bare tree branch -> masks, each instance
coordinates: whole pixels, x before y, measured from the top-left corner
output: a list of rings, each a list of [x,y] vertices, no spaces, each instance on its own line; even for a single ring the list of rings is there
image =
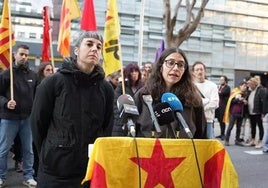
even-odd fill
[[[176,32],[178,33],[174,35],[174,29],[176,25],[177,21],[177,17],[181,6],[182,6],[182,0],[179,0],[174,9],[174,15],[171,20],[171,15],[170,0],[162,0],[165,5],[164,18],[166,29],[166,43],[167,47],[179,47],[183,42],[183,41],[187,40],[190,36],[196,29],[200,22],[202,17],[203,17],[205,8],[209,0],[202,0],[200,7],[195,7],[196,3],[196,0],[185,0],[186,10],[186,15],[185,20],[182,27]],[[197,11],[196,16],[194,13],[195,9]]]
[[[165,11],[163,16],[164,18],[166,30],[166,36],[167,40],[170,40],[170,36],[172,38],[173,33],[171,32],[170,34],[170,31],[173,31],[173,27],[172,29],[170,22],[171,24],[171,15],[170,4],[170,0],[163,0],[163,2],[165,6]]]
[[[179,9],[181,5],[182,0],[179,0],[174,9],[174,15],[171,22],[172,29],[174,30],[175,24],[176,26],[177,17],[179,10]]]

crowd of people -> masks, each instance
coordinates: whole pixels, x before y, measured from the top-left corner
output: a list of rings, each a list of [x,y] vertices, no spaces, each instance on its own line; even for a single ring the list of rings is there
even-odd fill
[[[263,148],[263,153],[268,153],[268,136],[264,137],[263,119],[268,110],[268,93],[266,88],[262,86],[258,78],[252,77],[242,81],[237,88],[232,89],[228,85],[228,79],[224,74],[220,78],[220,86],[209,80],[206,75],[206,66],[204,62],[198,61],[191,66],[184,52],[177,48],[166,48],[154,63],[147,61],[141,68],[135,63],[130,63],[125,66],[122,72],[115,72],[106,77],[103,69],[100,65],[100,61],[103,43],[102,36],[95,32],[82,32],[75,41],[74,51],[75,57],[65,58],[60,68],[56,71],[51,63],[41,63],[37,71],[30,70],[27,60],[30,50],[27,45],[18,45],[14,54],[14,60],[12,68],[13,77],[10,76],[10,68],[0,73],[0,177],[0,188],[5,184],[7,172],[7,161],[10,150],[14,153],[15,164],[22,166],[18,172],[23,171],[23,184],[29,187],[50,188],[64,187],[68,188],[88,187],[90,182],[80,185],[85,175],[88,161],[88,145],[93,143],[98,137],[113,136],[129,136],[128,126],[120,120],[121,109],[118,109],[118,98],[125,93],[132,98],[138,110],[139,114],[135,121],[135,136],[149,138],[154,137],[154,124],[147,104],[144,100],[144,96],[152,96],[152,107],[164,105],[162,98],[164,93],[173,93],[182,104],[184,110],[180,112],[188,126],[193,138],[202,139],[209,139],[218,138],[224,140],[226,146],[231,146],[230,137],[232,129],[236,124],[235,144],[241,146],[254,146],[258,148]],[[178,119],[174,117],[170,122],[160,125],[161,133],[158,137],[165,138],[190,138]],[[241,135],[241,128],[245,128],[244,119],[250,119],[250,139],[247,144]],[[215,117],[217,118],[220,126],[220,135],[214,136]],[[256,130],[258,126],[259,132],[258,141],[256,137]]]

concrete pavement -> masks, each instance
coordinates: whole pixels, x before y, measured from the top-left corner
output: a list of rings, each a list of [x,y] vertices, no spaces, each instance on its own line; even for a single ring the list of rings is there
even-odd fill
[[[234,126],[230,140],[230,146],[225,147],[229,155],[238,174],[240,188],[268,188],[268,180],[267,176],[268,166],[268,154],[264,154],[261,149],[257,149],[254,147],[238,146],[234,145],[236,127]],[[250,134],[249,125],[249,121],[246,126],[246,131],[245,138],[248,139]],[[215,123],[214,131],[216,136],[220,131],[218,123]],[[268,122],[264,121],[264,140],[267,133],[267,123]],[[257,127],[256,140],[258,140],[259,136],[259,132]],[[220,141],[223,143],[224,145],[224,141]]]

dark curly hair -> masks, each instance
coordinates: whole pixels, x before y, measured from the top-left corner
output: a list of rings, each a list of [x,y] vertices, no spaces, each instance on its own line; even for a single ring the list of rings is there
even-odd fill
[[[191,107],[196,107],[202,105],[201,97],[200,96],[195,85],[194,85],[191,73],[189,69],[189,64],[185,54],[181,49],[173,48],[168,48],[163,51],[160,57],[156,62],[156,63],[153,67],[151,74],[145,85],[144,90],[145,88],[145,92],[149,93],[154,99],[155,100],[160,101],[161,97],[164,92],[171,92],[177,95],[180,100],[184,103],[184,105]],[[184,58],[185,64],[185,70],[181,78],[181,80],[173,85],[170,91],[165,91],[166,85],[165,80],[164,80],[161,72],[162,66],[167,56],[168,56],[173,53],[179,53]]]
[[[124,69],[123,73],[124,75],[124,79],[125,79],[127,84],[130,86],[139,86],[141,83],[141,73],[140,69],[138,65],[134,63],[129,63]],[[133,84],[135,85],[133,85],[131,77],[131,72],[133,71],[137,71],[139,73],[138,80]]]

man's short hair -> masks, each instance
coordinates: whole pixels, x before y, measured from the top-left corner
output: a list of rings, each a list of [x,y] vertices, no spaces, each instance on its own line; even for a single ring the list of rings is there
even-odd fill
[[[17,50],[21,48],[24,49],[29,50],[30,49],[28,45],[23,44],[19,44],[21,45],[16,46],[15,50],[16,48],[16,51],[19,51]]]

